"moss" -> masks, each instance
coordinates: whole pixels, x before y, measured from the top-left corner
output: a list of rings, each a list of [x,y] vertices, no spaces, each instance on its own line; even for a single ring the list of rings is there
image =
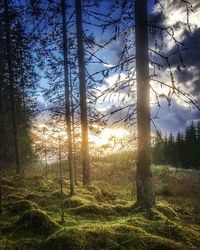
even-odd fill
[[[65,198],[64,205],[66,208],[74,208],[79,207],[81,206],[90,204],[91,202],[87,199],[83,197],[78,196],[80,195],[74,195],[76,196],[68,197],[66,200]]]
[[[108,216],[115,215],[117,214],[115,210],[112,207],[108,206],[102,206],[95,204],[91,204],[89,205],[85,205],[75,208],[69,210],[75,214],[80,215],[88,215],[93,217],[102,216]]]
[[[147,250],[182,250],[186,249],[182,244],[174,242],[173,240],[169,240],[164,238],[152,235],[141,229],[136,227],[121,224],[121,225],[116,224],[111,226],[97,225],[99,226],[89,225],[86,227],[81,227],[75,228],[75,227],[63,229],[55,233],[48,238],[44,246],[44,249],[60,250],[67,249],[96,249],[94,250],[103,249],[114,249]]]
[[[16,249],[16,241],[8,239],[4,237],[5,238],[0,239],[0,249],[3,250],[12,250]]]
[[[6,206],[6,210],[10,213],[15,214],[21,214],[27,211],[27,210],[36,209],[38,208],[37,204],[31,201],[27,200],[22,200],[18,201],[15,202],[11,203],[10,203]]]
[[[116,250],[119,245],[114,239],[112,230],[109,230],[105,228],[96,228],[92,227],[88,228],[84,227],[85,228],[76,228],[64,229],[57,232],[48,238],[46,243],[45,246],[47,250],[51,245],[51,249],[59,249],[57,250],[64,249],[72,250],[77,249],[108,249],[112,247]]]
[[[8,194],[12,192],[14,189],[15,191],[15,188],[11,186],[7,185],[2,185],[2,193],[4,194]]]
[[[59,225],[50,218],[47,214],[42,211],[38,209],[33,209],[24,213],[19,219],[9,226],[1,229],[5,233],[14,233],[27,234],[48,235],[48,234],[53,232],[59,228]]]
[[[173,196],[174,194],[173,195],[172,189],[168,183],[166,184],[161,184],[156,186],[156,195],[169,196]]]
[[[104,190],[99,190],[101,191],[97,191],[95,195],[95,199],[98,201],[103,202],[112,202],[116,200],[116,196],[113,194],[109,192]]]
[[[171,207],[168,203],[164,202],[166,203],[159,203],[157,206],[157,210],[164,214],[166,216],[171,219],[179,219],[179,217],[177,213],[172,206]]]
[[[43,196],[43,195],[36,192],[32,193],[32,192],[25,196],[25,199],[30,200],[35,200],[35,201],[42,198]]]
[[[32,238],[23,238],[16,241],[16,246],[15,250],[43,250],[42,247],[42,240],[31,237]]]

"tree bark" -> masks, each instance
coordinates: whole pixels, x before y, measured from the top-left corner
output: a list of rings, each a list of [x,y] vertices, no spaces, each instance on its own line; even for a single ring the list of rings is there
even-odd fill
[[[136,175],[137,195],[137,201],[135,205],[139,207],[148,208],[152,208],[155,204],[155,200],[154,189],[152,181],[151,162],[150,148],[151,142],[150,114],[150,85],[149,66],[148,43],[148,23],[147,4],[147,0],[135,0],[135,24],[136,46],[136,68],[137,90],[137,120],[138,142],[137,171]]]
[[[62,166],[62,162],[61,147],[61,139],[60,134],[58,140],[59,138],[59,168],[60,184],[61,200],[60,199],[61,205],[61,222],[64,223],[64,210],[63,195],[63,179]]]
[[[63,38],[63,45],[64,65],[64,74],[65,94],[65,102],[66,122],[67,128],[68,148],[68,165],[69,169],[70,187],[70,195],[72,195],[75,193],[74,176],[74,171],[72,163],[72,142],[71,125],[71,121],[70,102],[70,93],[69,78],[68,66],[69,68],[68,57],[68,49],[67,34],[66,15],[66,5],[65,0],[61,0],[62,14],[62,18]]]
[[[87,106],[86,85],[85,75],[85,71],[84,50],[84,45],[83,47],[84,40],[82,22],[82,1],[80,0],[76,0],[75,4],[76,8],[76,21],[77,43],[78,54],[79,74],[80,96],[81,123],[82,135],[82,157],[83,179],[83,185],[89,185],[90,183],[90,171],[89,156],[88,135],[88,125]]]
[[[4,157],[5,157],[4,137],[5,136],[4,131],[4,124],[3,107],[3,99],[2,88],[0,85],[0,141],[1,143],[0,148],[1,146],[0,151],[0,212],[2,212],[2,173],[5,161]]]
[[[77,185],[77,168],[76,155],[76,151],[75,134],[75,124],[74,111],[73,94],[73,86],[71,76],[71,69],[69,73],[70,77],[70,83],[71,99],[71,116],[72,120],[71,118],[72,130],[72,143],[73,147],[72,145],[73,151],[73,161],[74,177],[75,185]]]
[[[17,122],[16,105],[15,94],[14,77],[12,61],[11,41],[10,29],[9,16],[9,9],[8,0],[4,0],[5,14],[5,21],[6,39],[7,61],[9,78],[10,94],[11,108],[12,116],[13,134],[14,144],[15,156],[16,170],[17,174],[20,174],[21,170],[20,159],[19,149],[18,134]]]

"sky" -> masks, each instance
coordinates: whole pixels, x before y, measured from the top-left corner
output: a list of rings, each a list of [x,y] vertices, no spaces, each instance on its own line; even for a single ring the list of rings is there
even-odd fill
[[[160,4],[154,5],[154,1],[148,1],[149,21],[155,25],[161,27],[168,27],[169,34],[173,30],[175,39],[179,42],[179,46],[182,58],[177,52],[177,44],[171,37],[164,33],[162,39],[158,31],[156,35],[149,35],[149,47],[155,50],[155,40],[157,40],[156,45],[156,51],[160,53],[164,56],[169,56],[169,61],[176,85],[194,97],[200,104],[200,17],[200,0],[189,0],[192,5],[193,12],[190,12],[188,20],[186,6],[179,0],[171,0],[169,1],[161,0]],[[159,129],[164,133],[183,131],[191,122],[200,119],[200,111],[194,109],[189,105],[178,97],[170,92],[169,88],[162,86],[152,81],[152,85],[160,96],[160,102],[159,113],[157,103],[155,106],[156,99],[152,91],[151,96],[151,107],[152,117],[155,117],[154,122]],[[111,42],[108,46],[96,55],[106,62],[98,65],[88,65],[88,71],[93,72],[103,69],[110,68],[118,62],[124,37],[122,33],[116,40]],[[121,101],[125,95],[125,91],[121,91],[119,95],[99,101],[97,108],[105,113],[113,110],[120,105]],[[171,81],[169,69],[164,61],[158,56],[153,56],[151,60],[156,60],[162,66],[160,71],[156,67],[157,79],[170,85]],[[104,43],[112,34],[113,30],[109,29],[103,34],[98,27],[88,25],[84,25],[87,34],[94,34],[98,43]],[[118,78],[119,72],[112,72],[108,77],[104,83],[98,86],[99,90],[103,91],[108,87],[114,86]],[[100,9],[102,13],[108,12],[109,2],[104,0]],[[134,88],[131,88],[132,94],[126,99],[126,104],[134,103],[135,99],[134,94]],[[115,114],[111,119],[111,123],[116,121],[121,116],[126,115],[127,109],[119,114]],[[40,109],[45,107],[44,99],[40,98],[39,101]],[[120,73],[120,77],[124,79],[128,78],[127,73]],[[47,83],[42,77],[41,85],[47,87]],[[156,68],[150,65],[151,74]],[[170,105],[166,97],[171,97]],[[152,123],[152,131],[156,130]],[[117,12],[112,15],[117,15]],[[89,20],[93,22],[95,20]]]

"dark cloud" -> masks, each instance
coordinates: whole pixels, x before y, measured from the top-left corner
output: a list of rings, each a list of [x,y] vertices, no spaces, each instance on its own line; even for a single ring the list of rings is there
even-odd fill
[[[154,120],[159,129],[164,133],[176,132],[185,130],[185,129],[189,123],[190,125],[191,121],[193,121],[200,120],[200,111],[195,109],[191,110],[191,111],[187,108],[186,108],[179,104],[174,100],[169,108],[168,103],[163,101],[161,104],[162,104],[162,108],[160,110],[158,115],[158,119]],[[153,107],[152,110],[152,117],[156,114],[157,110],[157,107]],[[155,131],[155,127],[152,126],[152,130]]]
[[[198,28],[192,33],[186,30],[185,31],[182,36],[181,43],[184,45],[179,47],[180,49],[183,60],[184,65],[187,67],[193,66],[198,67],[200,66],[200,28]],[[171,55],[170,60],[170,62],[172,66],[176,66],[179,62],[180,64],[180,55],[178,52],[178,50],[177,45],[173,45],[175,46],[169,51],[168,51],[167,55]]]

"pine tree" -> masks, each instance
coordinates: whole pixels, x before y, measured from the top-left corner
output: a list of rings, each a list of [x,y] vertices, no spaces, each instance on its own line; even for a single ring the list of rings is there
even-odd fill
[[[154,145],[152,151],[152,160],[154,164],[164,164],[164,143],[162,135],[160,132],[156,132],[155,144]]]
[[[135,24],[136,46],[136,53],[137,91],[137,120],[138,142],[137,170],[136,178],[137,190],[137,199],[136,206],[150,208],[155,205],[155,199],[154,190],[152,182],[151,162],[150,151],[150,145],[151,141],[150,134],[150,103],[149,66],[148,43],[148,25],[147,4],[147,0],[135,0]]]
[[[177,167],[181,167],[183,164],[183,159],[182,161],[184,149],[184,139],[182,134],[180,133],[182,132],[178,132],[177,135],[175,143],[175,164]]]
[[[64,65],[64,73],[65,93],[65,106],[67,130],[68,142],[68,163],[70,179],[70,195],[72,195],[75,193],[74,176],[74,171],[72,161],[72,140],[71,123],[71,119],[70,100],[70,90],[69,75],[69,71],[68,52],[68,48],[67,33],[66,14],[66,5],[65,0],[61,0],[62,12],[62,21],[63,41],[63,45]]]
[[[88,134],[88,123],[87,96],[86,92],[87,88],[86,84],[85,69],[84,48],[83,26],[82,23],[82,1],[80,0],[76,0],[75,4],[76,12],[76,21],[77,43],[77,52],[78,56],[79,74],[79,81],[80,89],[79,87],[80,95],[80,99],[81,121],[81,126],[82,134],[81,138],[82,142],[82,146],[81,150],[82,154],[82,158],[83,178],[83,185],[89,185],[91,180],[90,179],[90,172],[89,155]]]

